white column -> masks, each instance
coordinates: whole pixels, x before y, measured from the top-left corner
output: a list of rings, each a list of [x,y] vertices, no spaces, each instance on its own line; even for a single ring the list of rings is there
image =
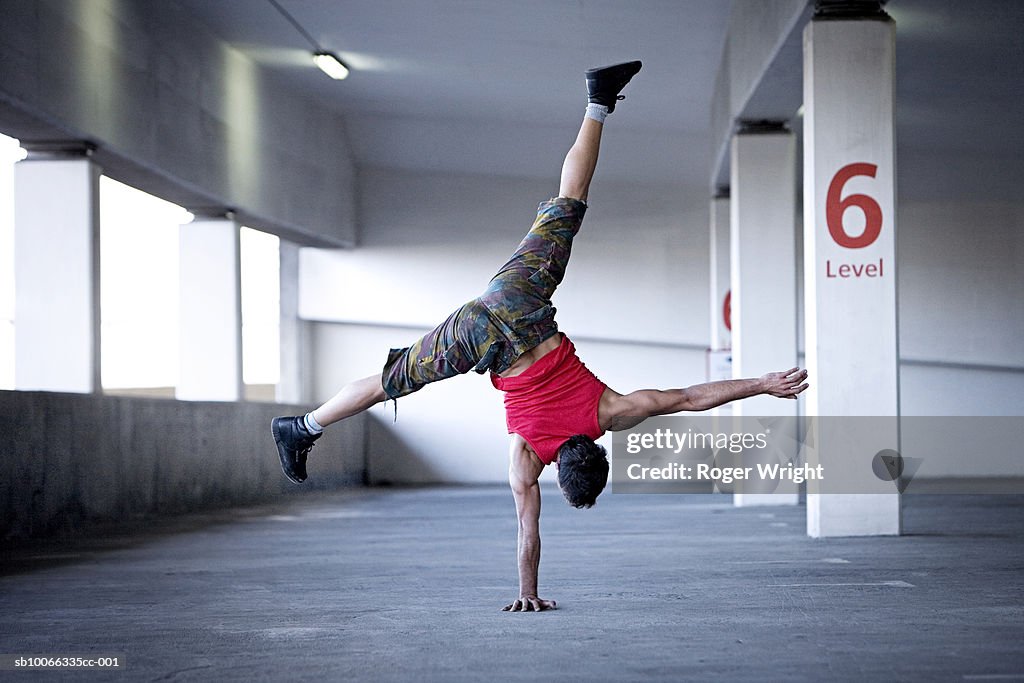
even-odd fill
[[[706,380],[710,382],[731,379],[732,373],[730,290],[730,214],[728,188],[720,188],[710,205],[710,223],[709,342],[706,361],[707,370]],[[728,404],[710,410],[711,415],[732,415],[732,404]]]
[[[304,328],[298,314],[299,298],[299,246],[281,239],[280,245],[280,378],[276,390],[276,400],[281,403],[295,404],[302,403],[304,399],[303,384],[303,361],[305,348]]]
[[[709,310],[710,334],[710,350],[717,351],[731,348],[731,322],[728,310],[731,304],[728,298],[731,284],[730,277],[730,199],[727,191],[722,191],[711,201],[710,212],[710,306]]]
[[[898,416],[898,382],[894,186],[894,75],[895,25],[874,3],[864,3],[872,17],[826,16],[820,11],[804,31],[804,253],[807,363],[811,387],[805,399],[808,416]],[[894,484],[890,493],[819,494],[808,488],[807,533],[813,537],[897,534],[901,531],[900,499]],[[830,461],[859,474],[870,473],[875,455],[885,449],[898,449],[897,420],[867,421],[819,419],[815,446],[827,474]],[[846,482],[831,482],[830,491]],[[849,487],[862,486],[850,478]]]
[[[16,389],[87,393],[100,392],[99,254],[99,179],[101,171],[88,157],[89,147],[71,145],[24,145],[29,151],[29,157],[15,165],[15,385]]]
[[[796,150],[794,136],[777,124],[773,126],[761,124],[733,137],[731,153],[731,297],[733,378],[758,377],[768,372],[785,370],[797,366],[796,279],[795,244]],[[760,396],[736,402],[733,407],[734,415],[752,417],[777,416],[796,418],[797,403],[766,396]],[[799,503],[797,490],[769,494],[735,494],[734,501],[737,506],[762,505],[790,505]]]
[[[237,401],[242,398],[241,290],[239,225],[230,217],[198,217],[190,223],[181,226],[179,236],[180,281],[179,300],[180,351],[180,371],[176,397],[185,400]]]

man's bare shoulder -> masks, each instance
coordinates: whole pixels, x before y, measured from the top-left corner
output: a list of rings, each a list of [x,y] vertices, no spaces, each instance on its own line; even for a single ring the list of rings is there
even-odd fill
[[[599,423],[602,430],[609,431],[620,431],[629,429],[641,423],[648,416],[643,414],[636,401],[632,400],[635,394],[623,395],[610,388],[606,388],[600,399],[598,414]]]

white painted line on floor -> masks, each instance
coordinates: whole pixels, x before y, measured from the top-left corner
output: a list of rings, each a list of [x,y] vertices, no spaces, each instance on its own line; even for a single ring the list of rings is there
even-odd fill
[[[804,559],[782,560],[766,560],[744,561],[728,561],[724,564],[743,565],[783,564],[806,564],[810,563],[849,564],[849,561],[841,558],[823,558],[819,559]]]
[[[373,517],[380,517],[380,514],[359,510],[328,510],[324,511],[311,511],[303,513],[303,517],[309,519],[343,519]]]
[[[774,584],[765,587],[864,587],[885,587],[914,588],[914,585],[904,581],[896,581],[843,583],[809,583],[787,584]]]

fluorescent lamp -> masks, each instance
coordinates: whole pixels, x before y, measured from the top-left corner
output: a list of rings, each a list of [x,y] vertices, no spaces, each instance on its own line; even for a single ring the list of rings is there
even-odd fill
[[[318,52],[313,55],[313,59],[317,66],[326,74],[332,78],[338,80],[345,79],[349,74],[349,70],[339,57],[332,53],[328,52]]]

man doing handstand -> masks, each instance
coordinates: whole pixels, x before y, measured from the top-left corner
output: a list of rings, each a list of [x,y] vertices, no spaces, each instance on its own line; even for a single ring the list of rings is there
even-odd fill
[[[509,479],[518,515],[519,598],[504,608],[515,612],[554,608],[556,603],[537,597],[537,574],[540,556],[539,520],[541,500],[538,479],[544,467],[555,461],[558,468],[558,483],[568,503],[577,508],[591,507],[606,484],[609,467],[605,449],[593,441],[608,431],[629,429],[650,416],[709,409],[727,402],[761,394],[793,399],[806,388],[806,372],[795,368],[757,378],[713,382],[682,389],[637,391],[622,395],[603,384],[578,359],[572,341],[558,331],[550,298],[564,275],[573,240],[582,223],[590,184],[596,167],[605,117],[613,111],[623,88],[642,67],[637,61],[587,71],[588,105],[579,133],[563,163],[558,197],[540,204],[536,221],[509,261],[499,270],[482,295],[466,303],[410,347],[391,350],[382,371],[347,385],[328,401],[305,416],[275,418],[271,426],[285,475],[297,484],[305,480],[307,455],[324,427],[361,412],[382,401],[411,394],[427,384],[468,372],[489,373],[492,384],[504,393],[507,424],[511,439]]]

